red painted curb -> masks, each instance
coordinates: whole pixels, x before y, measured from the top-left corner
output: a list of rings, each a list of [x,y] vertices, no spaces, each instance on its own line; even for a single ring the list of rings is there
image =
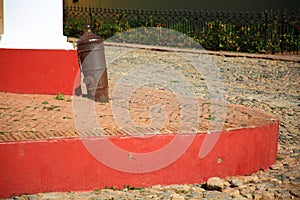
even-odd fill
[[[2,49],[0,51],[0,91],[5,92],[36,94],[56,94],[60,93],[67,94],[74,94],[73,89],[77,73],[79,69],[76,50],[53,50],[45,49],[47,50],[27,49]]]
[[[276,161],[279,123],[276,119],[273,124],[262,125],[257,127],[231,130],[222,132],[218,141],[211,152],[206,157],[199,159],[198,154],[201,146],[207,133],[192,135],[184,135],[184,137],[194,137],[194,141],[182,156],[170,165],[166,167],[156,171],[145,173],[128,173],[115,170],[106,166],[94,158],[84,146],[80,138],[51,140],[35,141],[8,142],[0,143],[0,160],[2,161],[0,167],[0,197],[8,197],[14,195],[54,191],[62,192],[65,191],[82,191],[114,186],[122,189],[125,184],[138,187],[145,187],[157,184],[167,185],[168,184],[176,184],[199,183],[204,181],[213,176],[217,176],[223,178],[227,176],[249,174],[261,169],[266,169]],[[126,137],[109,137],[113,143],[121,148],[138,152],[143,152],[156,149],[172,140],[175,135],[157,135],[150,138]],[[104,138],[96,138],[100,142]]]

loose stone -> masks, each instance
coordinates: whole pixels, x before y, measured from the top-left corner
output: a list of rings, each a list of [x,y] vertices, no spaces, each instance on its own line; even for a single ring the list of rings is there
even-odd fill
[[[258,176],[254,175],[250,176],[246,176],[244,180],[245,180],[246,183],[257,183],[259,180]]]
[[[296,186],[300,186],[300,177],[296,177],[298,178],[291,179],[290,182],[291,184]]]
[[[236,196],[240,195],[240,193],[238,189],[234,188],[225,188],[227,189],[223,189],[222,192],[225,193],[226,193],[232,196]]]
[[[233,199],[234,200],[246,200],[248,199],[240,195],[236,195],[238,196],[234,196]]]
[[[296,197],[300,198],[300,190],[295,189],[291,189],[290,192],[290,194],[294,196],[295,197]]]
[[[223,193],[216,191],[206,191],[204,194],[204,199],[207,200],[231,200],[232,198],[229,194]]]
[[[218,177],[212,177],[208,179],[206,183],[206,185],[207,189],[212,190],[219,190],[219,191],[223,189],[224,187],[224,181]]]
[[[180,194],[175,194],[171,196],[171,199],[174,200],[185,200],[185,198],[184,197],[179,195]]]
[[[235,179],[237,178],[233,179],[230,181],[231,185],[229,186],[234,187],[238,187],[244,184],[243,183],[240,179]]]

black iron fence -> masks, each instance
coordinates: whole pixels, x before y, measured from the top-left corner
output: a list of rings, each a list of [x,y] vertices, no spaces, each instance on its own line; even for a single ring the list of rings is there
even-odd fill
[[[300,45],[299,41],[300,23],[300,9],[291,11],[282,10],[248,11],[250,12],[238,11],[214,11],[192,10],[161,10],[139,9],[122,9],[100,8],[74,7],[64,7],[64,35],[77,37],[82,34],[82,29],[84,24],[88,23],[92,25],[94,32],[106,38],[108,38],[116,34],[138,27],[161,27],[171,29],[185,34],[201,44],[205,49],[248,52],[270,53],[287,52],[298,53]]]

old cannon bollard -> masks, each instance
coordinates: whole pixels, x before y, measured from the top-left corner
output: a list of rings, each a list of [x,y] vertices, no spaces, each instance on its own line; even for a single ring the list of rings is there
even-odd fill
[[[83,81],[86,85],[87,93],[87,97],[94,100],[98,102],[102,102],[104,103],[109,101],[108,92],[108,83],[106,63],[105,59],[104,46],[104,40],[99,36],[92,32],[90,24],[85,26],[84,34],[80,38],[77,43],[77,49],[80,67],[84,77]]]

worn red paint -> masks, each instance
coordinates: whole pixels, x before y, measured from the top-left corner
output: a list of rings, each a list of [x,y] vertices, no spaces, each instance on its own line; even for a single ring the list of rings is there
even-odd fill
[[[170,184],[199,183],[204,181],[211,176],[218,176],[222,178],[228,176],[249,174],[258,170],[267,168],[275,162],[277,151],[278,133],[279,125],[278,121],[274,121],[274,124],[263,125],[255,128],[245,128],[222,132],[218,142],[212,150],[206,157],[199,159],[198,154],[206,134],[197,134],[192,144],[180,158],[170,165],[162,169],[147,173],[127,173],[111,169],[95,159],[85,148],[79,138],[36,141],[6,142],[0,144],[0,197],[7,197],[27,193],[33,193],[53,191],[79,191],[90,190],[112,186],[122,188],[125,184],[138,187],[145,187],[157,184],[165,185]],[[121,148],[133,150],[140,152],[145,152],[156,149],[172,140],[173,135],[157,135],[148,139],[144,139],[135,137],[112,137],[111,140]],[[185,137],[193,137],[190,134]]]
[[[23,93],[53,94],[63,93],[64,94],[73,94],[73,88],[77,73],[79,69],[76,50],[60,50],[38,49],[2,49],[0,51],[0,91],[5,92]]]

